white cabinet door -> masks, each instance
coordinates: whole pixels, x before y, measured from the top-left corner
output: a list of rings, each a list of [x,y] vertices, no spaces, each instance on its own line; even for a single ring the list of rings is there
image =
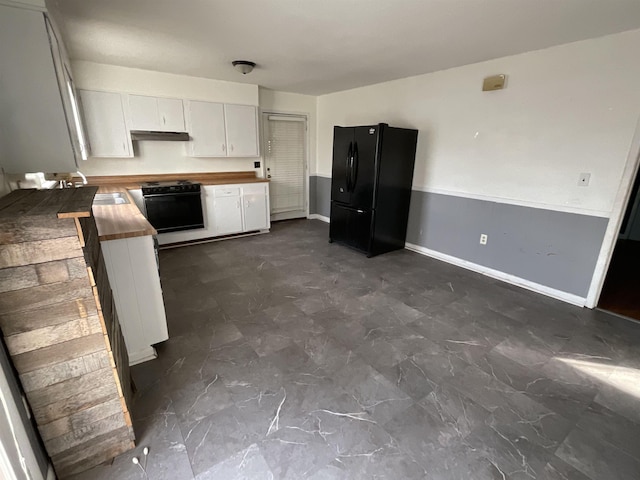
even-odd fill
[[[121,94],[117,93],[81,90],[80,94],[86,128],[92,157],[132,157],[131,139],[126,127]]]
[[[185,127],[183,103],[182,99],[162,98],[157,98],[160,128],[161,131],[180,132],[185,132]]]
[[[241,201],[241,197],[239,196],[216,196],[214,202],[214,214],[215,236],[224,235],[243,232]]]
[[[227,147],[227,156],[234,157],[249,157],[258,156],[258,140],[257,117],[257,110],[255,106],[239,105],[230,105],[226,104],[224,107],[225,115]]]
[[[155,131],[159,130],[160,125],[157,98],[137,95],[128,95],[130,119],[130,126],[131,130],[136,130]]]
[[[209,102],[195,101],[187,101],[186,106],[188,131],[192,139],[189,143],[190,147],[190,155],[194,157],[222,157],[226,156],[226,146],[224,116],[224,108],[222,104]]]
[[[268,193],[268,183],[256,183],[254,184],[246,184],[242,186],[242,193],[243,197],[242,201],[244,225],[244,231],[249,231],[262,230],[270,228],[269,200]]]

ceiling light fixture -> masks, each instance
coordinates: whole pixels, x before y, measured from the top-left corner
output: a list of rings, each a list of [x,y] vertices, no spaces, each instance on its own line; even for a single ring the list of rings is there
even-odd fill
[[[237,70],[244,75],[249,74],[247,73],[253,72],[252,71],[256,65],[254,62],[243,60],[234,60],[236,61],[232,61],[232,64],[236,70]]]

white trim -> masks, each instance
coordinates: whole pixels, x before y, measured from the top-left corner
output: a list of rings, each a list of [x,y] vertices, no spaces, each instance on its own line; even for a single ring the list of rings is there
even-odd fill
[[[560,212],[586,215],[606,218],[610,218],[611,212],[602,210],[596,210],[570,206],[550,204],[525,200],[521,200],[509,198],[462,192],[448,190],[434,187],[412,186],[412,190],[471,199],[475,199],[490,202],[520,206],[556,211]]]
[[[612,211],[590,209],[578,207],[563,205],[548,204],[543,202],[539,202],[487,195],[456,191],[433,187],[419,186],[413,185],[412,190],[443,195],[480,200],[489,202],[513,205],[554,211],[566,213],[571,213],[599,217],[606,218],[610,218]],[[327,175],[318,173],[311,174],[309,175],[327,178],[331,178],[331,175]]]
[[[322,221],[326,223],[330,223],[330,218],[319,214],[310,214],[308,217],[308,219],[312,220],[314,219]]]
[[[157,353],[154,347],[150,346],[144,349],[129,353],[128,358],[129,356],[129,366],[133,366],[157,358]]]
[[[291,211],[279,213],[270,214],[270,218],[272,222],[286,220],[302,218],[307,218],[308,213],[304,210],[298,210],[294,211]]]
[[[526,289],[582,307],[585,306],[586,299],[582,297],[549,287],[509,274],[477,264],[411,243],[405,243],[405,248],[411,251],[443,261],[508,283],[513,284]]]
[[[627,159],[614,204],[611,217],[607,227],[588,293],[586,305],[589,308],[595,308],[599,300],[621,226],[627,204],[630,200],[631,191],[633,187],[634,180],[640,166],[640,117],[637,122],[636,128]]]

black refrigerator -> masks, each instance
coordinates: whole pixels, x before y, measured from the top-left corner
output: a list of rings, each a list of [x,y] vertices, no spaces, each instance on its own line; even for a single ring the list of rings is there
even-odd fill
[[[334,138],[331,195],[330,230],[330,242],[338,242],[360,251],[370,257],[404,247],[407,227],[418,130],[389,127],[386,123],[369,126],[347,127],[334,126]]]

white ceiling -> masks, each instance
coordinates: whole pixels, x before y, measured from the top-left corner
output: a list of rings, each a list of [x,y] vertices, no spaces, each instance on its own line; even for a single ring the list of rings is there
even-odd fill
[[[640,1],[636,0],[108,0],[47,0],[47,6],[62,28],[65,41],[73,59],[254,84],[277,90],[317,95],[439,70],[608,34],[640,28]],[[231,67],[233,59],[250,59],[259,65],[253,73],[243,76]]]

